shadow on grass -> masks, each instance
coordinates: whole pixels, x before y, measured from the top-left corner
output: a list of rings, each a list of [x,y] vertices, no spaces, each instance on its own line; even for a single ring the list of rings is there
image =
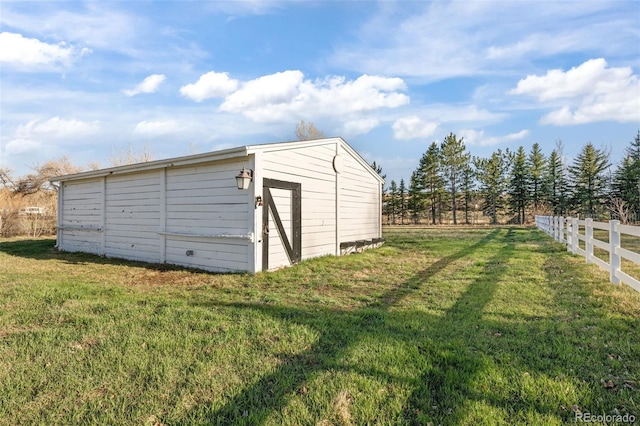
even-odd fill
[[[294,355],[283,355],[278,366],[224,402],[223,407],[195,408],[193,414],[207,424],[261,424],[279,418],[292,398],[297,398],[307,386],[319,377],[338,372],[363,375],[377,382],[411,389],[402,412],[392,419],[383,419],[382,423],[423,424],[461,424],[483,420],[480,413],[470,411],[470,405],[489,406],[508,417],[517,414],[520,422],[532,422],[526,415],[533,415],[534,424],[552,418],[568,423],[575,418],[570,405],[554,393],[527,394],[526,384],[492,389],[479,384],[491,369],[501,369],[500,362],[516,363],[516,372],[508,368],[496,377],[503,379],[523,374],[551,379],[564,376],[578,364],[593,364],[593,353],[575,352],[576,336],[554,332],[553,324],[560,323],[565,311],[541,320],[506,321],[485,315],[485,309],[495,296],[499,283],[509,271],[508,261],[521,241],[515,230],[496,230],[477,242],[435,262],[360,310],[312,309],[249,303],[194,302],[208,308],[225,307],[252,310],[264,315],[313,329],[318,337],[314,344],[302,352]],[[471,258],[489,242],[498,246],[494,254],[485,260],[485,267],[441,316],[416,311],[391,309],[400,301],[425,285],[433,275],[446,273],[446,267],[457,260]],[[413,374],[399,372],[391,359],[374,365],[349,361],[355,347],[377,341],[397,343],[401,347],[419,353],[410,360]],[[596,385],[581,385],[580,394],[584,404],[596,404],[602,395]],[[326,418],[329,407],[311,404],[307,407],[314,419]],[[381,420],[374,417],[358,419],[363,422],[375,422]],[[617,407],[633,412],[633,407]],[[548,358],[540,363],[539,356]]]
[[[59,251],[55,246],[56,242],[55,238],[41,238],[39,239],[22,239],[6,241],[0,241],[0,253],[12,256],[35,260],[56,260],[75,265],[93,264],[102,265],[115,265],[139,267],[159,272],[172,271],[188,271],[198,273],[216,275],[221,273],[205,271],[200,269],[192,268],[169,264],[153,263],[110,257],[101,256],[93,254],[81,252],[71,252]]]
[[[13,256],[28,258],[37,260],[54,258],[56,253],[55,248],[55,238],[41,238],[39,239],[21,239],[4,241],[0,240],[0,252]]]
[[[322,310],[307,311],[302,309],[270,305],[237,303],[229,304],[212,302],[196,304],[211,307],[223,306],[254,310],[272,317],[312,328],[320,335],[314,345],[304,352],[283,358],[275,371],[267,374],[226,402],[224,406],[210,413],[205,422],[215,424],[259,424],[265,422],[269,416],[282,410],[292,396],[323,372],[338,371],[356,372],[388,382],[402,382],[414,389],[402,415],[395,421],[422,424],[434,419],[447,424],[458,424],[464,420],[463,401],[479,397],[469,392],[470,383],[483,367],[483,361],[465,339],[472,332],[473,324],[480,320],[484,308],[493,298],[499,278],[507,269],[506,263],[500,263],[514,251],[513,230],[505,231],[495,230],[475,243],[439,260],[385,294],[370,306],[356,311]],[[388,312],[396,303],[421,287],[434,274],[442,273],[449,264],[463,258],[471,257],[487,243],[497,239],[505,244],[489,261],[490,271],[479,276],[441,317],[418,313]],[[414,377],[398,377],[380,369],[363,366],[345,366],[341,360],[347,356],[349,350],[361,340],[383,338],[411,344],[428,360],[429,368],[424,368],[418,379]],[[406,324],[417,321],[425,325],[425,331],[418,333]]]
[[[469,391],[470,383],[483,368],[483,361],[474,348],[470,339],[474,329],[473,325],[482,321],[482,314],[485,307],[494,296],[499,278],[506,272],[508,267],[504,260],[509,258],[514,250],[513,238],[515,230],[509,228],[502,240],[507,244],[497,252],[487,263],[490,269],[490,273],[480,275],[456,301],[454,305],[446,311],[445,315],[432,323],[429,339],[432,344],[428,349],[432,367],[423,372],[409,401],[406,415],[415,423],[425,423],[432,417],[448,424],[462,424],[464,412],[464,401],[478,397]]]

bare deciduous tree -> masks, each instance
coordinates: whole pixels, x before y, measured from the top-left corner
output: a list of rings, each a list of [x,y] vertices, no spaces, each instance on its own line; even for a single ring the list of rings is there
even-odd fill
[[[12,172],[11,169],[5,168],[0,168],[0,189],[9,189],[13,188],[15,184],[14,185],[13,179],[11,175]]]
[[[632,216],[632,211],[628,203],[624,199],[617,197],[612,197],[610,201],[611,208],[612,218],[617,218],[623,224],[629,224]]]
[[[80,172],[82,168],[74,165],[67,156],[48,161],[43,164],[32,167],[32,173],[16,178],[12,177],[8,169],[0,170],[0,235],[6,236],[23,235],[27,234],[33,237],[55,232],[57,205],[57,188],[49,182],[52,177]]]
[[[295,132],[297,140],[302,141],[306,140],[321,139],[325,137],[324,133],[316,128],[313,122],[309,122],[308,124],[302,119],[296,126]]]
[[[37,165],[32,168],[33,172],[14,180],[12,189],[17,194],[24,196],[37,193],[43,191],[54,189],[49,180],[53,177],[69,174],[77,173],[82,171],[82,167],[75,166],[66,155],[57,159],[50,160],[41,165]]]
[[[98,170],[101,168],[100,163],[96,161],[92,161],[87,164],[87,169],[93,171]]]
[[[116,152],[113,149],[109,159],[109,164],[114,167],[119,166],[152,161],[153,157],[150,146],[147,144],[143,146],[140,150],[136,150],[133,144],[129,144],[127,148],[123,148]]]

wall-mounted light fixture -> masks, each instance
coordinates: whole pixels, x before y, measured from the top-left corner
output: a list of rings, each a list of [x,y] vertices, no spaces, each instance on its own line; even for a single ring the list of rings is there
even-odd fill
[[[246,169],[243,165],[243,168],[237,176],[236,175],[237,188],[241,190],[245,190],[248,189],[249,185],[253,178],[253,170],[249,169]]]

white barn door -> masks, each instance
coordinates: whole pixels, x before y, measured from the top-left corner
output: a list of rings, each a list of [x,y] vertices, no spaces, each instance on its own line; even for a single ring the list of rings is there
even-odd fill
[[[262,259],[263,271],[289,265],[300,262],[302,256],[301,249],[301,184],[265,178],[263,182],[263,246]]]

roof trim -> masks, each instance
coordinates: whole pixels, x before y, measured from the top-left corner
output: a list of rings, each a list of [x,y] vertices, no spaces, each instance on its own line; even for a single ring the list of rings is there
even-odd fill
[[[343,146],[359,163],[382,184],[386,182],[384,178],[378,174],[364,158],[354,149],[345,141],[340,138],[342,142]]]
[[[170,167],[184,166],[241,157],[245,157],[249,155],[248,146],[242,146],[223,150],[192,155],[132,164],[90,171],[73,174],[53,177],[49,180],[52,182],[59,182],[100,177],[111,175],[131,173],[165,168]]]

